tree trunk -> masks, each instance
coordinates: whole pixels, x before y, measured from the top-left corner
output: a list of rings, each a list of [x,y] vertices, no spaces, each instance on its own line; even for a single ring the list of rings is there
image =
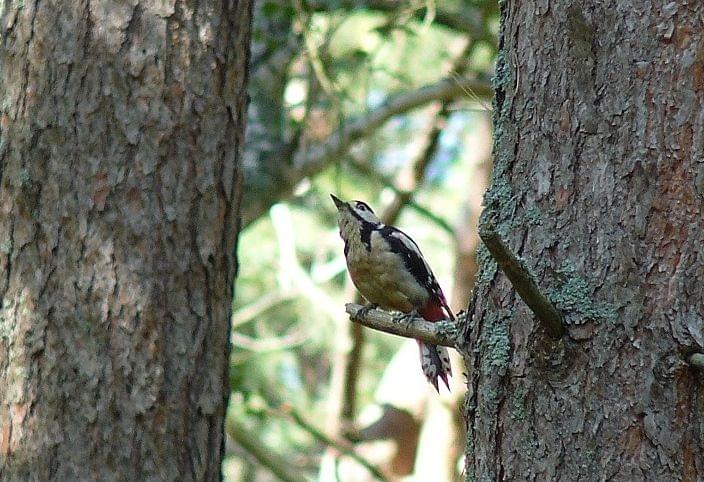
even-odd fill
[[[219,480],[223,443],[223,422],[228,392],[229,315],[236,264],[234,249],[237,235],[240,189],[239,153],[243,137],[250,14],[250,0],[223,2],[6,1],[1,8],[0,159],[0,480]]]
[[[481,223],[491,223],[532,272],[538,284],[563,314],[568,335],[552,341],[484,251],[463,349],[470,370],[466,414],[468,429],[466,472],[469,480],[702,480],[704,476],[704,398],[701,375],[685,363],[688,354],[704,347],[704,213],[704,39],[702,2],[656,2],[652,0],[517,2],[502,3],[502,35],[496,75],[494,173]]]

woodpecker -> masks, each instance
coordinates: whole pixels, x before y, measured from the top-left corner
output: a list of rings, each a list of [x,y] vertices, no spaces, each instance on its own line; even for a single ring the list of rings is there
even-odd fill
[[[455,318],[437,281],[416,243],[402,231],[392,226],[383,224],[368,205],[361,201],[345,202],[330,194],[338,212],[340,235],[344,242],[344,252],[351,279],[358,290],[370,304],[369,308],[378,306],[386,310],[397,311],[407,315],[417,314],[431,322],[445,319],[445,312],[451,321]],[[418,341],[420,350],[421,367],[426,377],[439,393],[438,377],[442,379],[449,391],[448,377],[452,374],[447,348]]]

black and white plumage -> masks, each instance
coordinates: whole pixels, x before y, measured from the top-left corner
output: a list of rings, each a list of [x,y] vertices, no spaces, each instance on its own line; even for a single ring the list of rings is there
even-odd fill
[[[383,224],[368,205],[361,201],[344,202],[331,194],[338,211],[338,221],[341,236],[345,244],[344,251],[349,272],[353,282],[361,294],[371,303],[387,310],[395,310],[405,314],[416,313],[428,321],[437,321],[447,318],[455,320],[441,288],[416,243],[407,235],[397,228]],[[423,372],[438,391],[438,377],[448,386],[448,377],[452,374],[447,348],[418,341]]]

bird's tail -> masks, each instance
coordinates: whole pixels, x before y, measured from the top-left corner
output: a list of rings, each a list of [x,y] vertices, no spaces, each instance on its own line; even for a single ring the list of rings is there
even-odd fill
[[[442,379],[449,391],[449,386],[448,377],[452,375],[448,349],[443,346],[439,346],[418,341],[420,352],[420,357],[422,369],[426,377],[439,393],[438,377]]]

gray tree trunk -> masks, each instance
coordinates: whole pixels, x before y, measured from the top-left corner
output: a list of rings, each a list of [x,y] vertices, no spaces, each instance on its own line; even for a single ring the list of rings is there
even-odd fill
[[[484,251],[463,349],[470,370],[466,415],[469,433],[466,464],[467,480],[524,480],[695,481],[704,479],[704,378],[685,363],[688,354],[704,347],[704,27],[704,2],[638,0],[503,1],[501,47],[496,77],[494,173],[482,223],[492,222],[529,268],[542,288],[564,314],[568,335],[556,342],[549,337]]]
[[[239,166],[245,114],[245,90],[250,24],[251,1],[191,2],[33,1],[4,3],[0,7],[0,303],[0,480],[219,480],[223,445],[223,422],[228,392],[229,315],[236,264],[234,248],[237,237],[241,170]]]

